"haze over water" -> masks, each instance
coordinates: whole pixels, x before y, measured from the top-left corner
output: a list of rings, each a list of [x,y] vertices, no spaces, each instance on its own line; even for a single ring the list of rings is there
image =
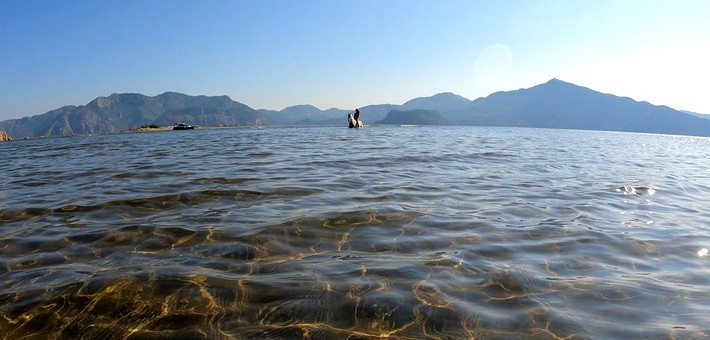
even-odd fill
[[[464,127],[369,127],[358,131],[339,127],[200,130],[58,138],[0,143],[0,333],[6,338],[232,338],[363,338],[381,336],[409,339],[432,338],[706,338],[710,336],[710,259],[701,249],[710,247],[710,178],[707,173],[710,139],[680,136],[565,130]]]

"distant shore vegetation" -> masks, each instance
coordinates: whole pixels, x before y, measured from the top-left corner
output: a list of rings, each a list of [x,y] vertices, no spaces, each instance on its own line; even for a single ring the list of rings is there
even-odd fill
[[[119,133],[130,132],[136,132],[155,131],[170,130],[173,128],[172,127],[160,125],[158,124],[144,124],[139,127],[129,129],[125,129],[118,131]]]

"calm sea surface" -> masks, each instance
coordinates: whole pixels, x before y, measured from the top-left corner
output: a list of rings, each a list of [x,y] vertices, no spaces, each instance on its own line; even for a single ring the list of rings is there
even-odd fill
[[[702,255],[710,244],[710,138],[563,130],[462,127],[372,127],[358,130],[339,127],[193,130],[61,138],[0,143],[0,336],[8,339],[33,338],[364,338],[382,336],[406,339],[437,338],[553,338],[710,338],[710,255]]]

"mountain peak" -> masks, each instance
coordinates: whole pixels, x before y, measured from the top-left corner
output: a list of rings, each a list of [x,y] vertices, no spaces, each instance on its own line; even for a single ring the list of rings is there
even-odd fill
[[[88,104],[90,106],[94,106],[100,108],[106,108],[112,105],[128,99],[134,98],[143,99],[148,97],[141,94],[135,93],[113,93],[107,97],[100,96],[95,99]]]
[[[431,97],[455,97],[457,98],[462,97],[451,92],[440,92],[442,93],[438,93]]]
[[[557,78],[553,78],[545,83],[534,86],[530,88],[530,90],[541,91],[564,91],[565,94],[567,94],[571,91],[573,92],[577,92],[585,90],[588,91],[593,91],[589,89],[569,82],[561,80]]]
[[[163,93],[156,96],[157,97],[188,97],[188,95],[182,93],[171,91],[167,91]]]
[[[551,79],[544,84],[551,85],[566,85],[579,86],[572,83],[561,80],[557,78],[553,78]]]
[[[407,110],[418,109],[436,110],[454,108],[462,108],[466,106],[470,103],[470,100],[459,95],[449,92],[442,92],[429,97],[419,97],[408,101],[401,106]]]

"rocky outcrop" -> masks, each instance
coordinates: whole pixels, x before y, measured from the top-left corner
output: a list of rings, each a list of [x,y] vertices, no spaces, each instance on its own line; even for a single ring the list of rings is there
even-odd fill
[[[0,130],[0,142],[5,141],[10,141],[13,139],[4,131]]]

